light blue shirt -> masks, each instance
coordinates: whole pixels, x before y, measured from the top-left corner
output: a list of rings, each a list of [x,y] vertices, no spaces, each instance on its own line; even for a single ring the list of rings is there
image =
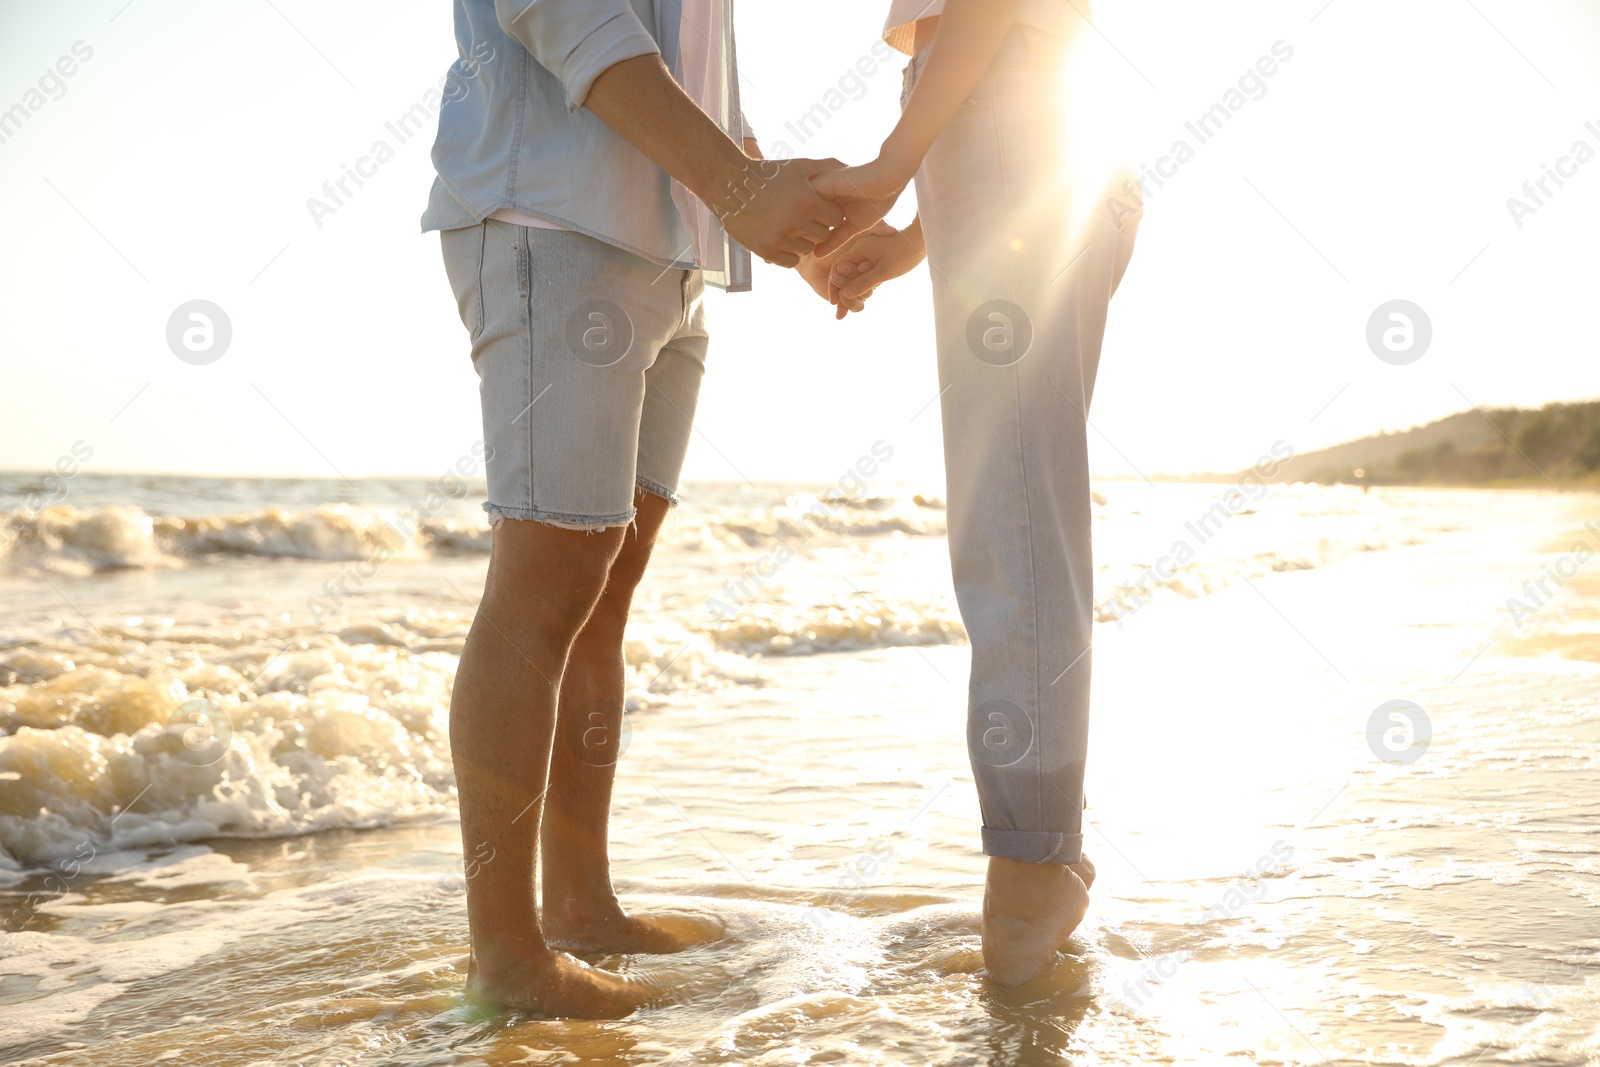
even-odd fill
[[[636,56],[659,53],[677,77],[679,35],[698,30],[684,25],[681,0],[453,0],[459,57],[449,70],[432,156],[437,175],[421,223],[424,231],[472,227],[502,208],[538,218],[599,239],[668,268],[706,269],[674,201],[670,176],[582,105],[595,79],[610,66]],[[721,96],[706,110],[737,143],[752,135],[739,108],[732,0],[721,0],[724,41],[712,42],[711,55],[721,57]],[[735,292],[750,289],[750,257],[717,227],[717,238],[726,244],[725,271],[706,270],[706,282]]]

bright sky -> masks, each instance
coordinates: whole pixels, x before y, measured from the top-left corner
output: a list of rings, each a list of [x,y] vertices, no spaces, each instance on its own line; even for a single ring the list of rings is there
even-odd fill
[[[1400,429],[1467,407],[1600,397],[1594,303],[1600,280],[1600,72],[1600,8],[1590,0],[1149,0],[1100,0],[1084,57],[1097,100],[1152,167],[1181,138],[1195,149],[1151,200],[1132,267],[1115,302],[1091,418],[1098,475],[1240,468],[1282,439],[1301,452],[1381,429]],[[214,473],[425,474],[444,469],[480,435],[475,379],[434,236],[417,233],[430,178],[430,132],[399,145],[384,127],[433,88],[455,56],[448,3],[318,4],[305,0],[88,0],[62,5],[0,0],[0,110],[22,104],[27,120],[0,128],[0,195],[7,208],[0,343],[5,363],[0,468],[48,467],[81,440],[94,447],[91,469]],[[928,482],[941,476],[935,379],[926,269],[880,291],[865,315],[840,323],[793,275],[757,263],[756,293],[712,298],[713,344],[688,477],[831,479],[881,438],[896,450],[883,476]],[[887,64],[803,146],[784,129],[820,101],[874,44],[886,3],[745,1],[738,11],[746,112],[768,143],[782,138],[799,154],[868,159],[896,116],[900,62]],[[196,298],[219,304],[232,322],[232,345],[218,362],[198,367],[175,359],[165,337],[174,308]],[[1380,362],[1365,341],[1373,309],[1396,298],[1417,303],[1432,321],[1432,347],[1409,366]],[[396,150],[353,199],[317,227],[305,202],[382,137]],[[1203,145],[1183,126],[1220,101],[1280,41],[1293,53]],[[1568,172],[1517,225],[1506,202],[1548,166]]]

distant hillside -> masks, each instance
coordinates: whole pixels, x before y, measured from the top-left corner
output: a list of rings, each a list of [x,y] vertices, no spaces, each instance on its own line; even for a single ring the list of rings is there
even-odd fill
[[[1492,486],[1533,484],[1600,485],[1600,400],[1580,403],[1558,403],[1531,410],[1503,408],[1466,411],[1414,429],[1364,438],[1293,457],[1282,464],[1273,480],[1384,485]]]

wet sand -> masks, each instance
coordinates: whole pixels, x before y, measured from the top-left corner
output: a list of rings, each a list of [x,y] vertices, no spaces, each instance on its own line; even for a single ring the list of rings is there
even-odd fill
[[[1097,629],[1088,848],[1101,871],[1088,918],[1050,975],[1006,993],[983,980],[978,956],[976,802],[962,744],[966,648],[945,643],[759,660],[760,685],[719,685],[634,714],[615,804],[613,855],[619,888],[635,908],[685,910],[723,923],[726,939],[672,958],[595,958],[598,964],[672,975],[686,1002],[607,1024],[481,1017],[460,998],[465,941],[459,842],[447,811],[400,827],[281,834],[272,840],[205,840],[99,860],[106,870],[33,908],[0,949],[3,1059],[99,1065],[201,1058],[208,1064],[797,1063],[1600,1063],[1600,704],[1591,649],[1600,634],[1596,579],[1583,571],[1518,628],[1505,603],[1563,553],[1597,499],[1586,495],[1439,496],[1446,532],[1317,567],[1251,576],[1191,599],[1176,595]],[[1392,700],[1419,707],[1431,738],[1419,752],[1393,721],[1373,714]],[[39,886],[31,879],[6,892],[8,905]]]

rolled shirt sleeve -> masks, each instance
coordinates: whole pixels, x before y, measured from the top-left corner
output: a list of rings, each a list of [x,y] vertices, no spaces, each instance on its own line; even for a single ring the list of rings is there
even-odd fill
[[[528,50],[532,56],[564,85],[570,111],[582,107],[597,76],[616,63],[639,56],[660,53],[658,44],[638,18],[628,0],[495,0],[496,15],[502,28]]]

